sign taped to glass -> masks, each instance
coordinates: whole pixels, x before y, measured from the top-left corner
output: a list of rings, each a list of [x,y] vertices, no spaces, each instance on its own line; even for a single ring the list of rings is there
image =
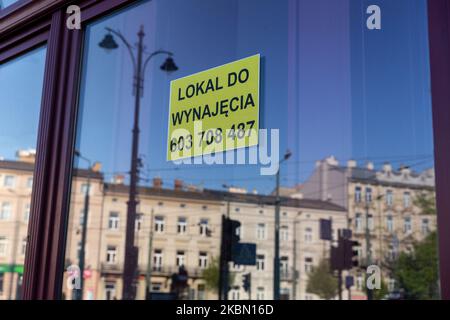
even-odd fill
[[[171,85],[168,136],[168,145],[167,160],[171,161],[253,146],[258,145],[259,117],[260,56],[257,54],[252,56],[172,81]]]

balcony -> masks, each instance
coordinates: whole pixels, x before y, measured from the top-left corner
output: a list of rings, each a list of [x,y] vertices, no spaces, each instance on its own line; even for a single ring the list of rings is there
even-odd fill
[[[281,281],[292,281],[294,279],[294,275],[293,271],[289,270],[280,270],[280,277]]]
[[[173,273],[178,273],[180,267],[176,266],[166,266],[162,265],[164,266],[152,266],[152,276],[171,277]],[[193,279],[202,278],[202,274],[204,269],[196,267],[195,268],[189,267],[185,267],[188,274],[189,278],[195,278]],[[139,266],[139,273],[145,275],[147,272],[147,265],[143,264]]]
[[[103,262],[101,264],[101,271],[102,273],[119,274],[123,273],[123,265],[118,263],[114,264]]]

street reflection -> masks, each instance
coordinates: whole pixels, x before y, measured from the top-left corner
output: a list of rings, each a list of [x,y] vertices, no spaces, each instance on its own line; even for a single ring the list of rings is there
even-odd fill
[[[217,1],[213,2],[169,0],[143,2],[87,26],[79,102],[79,113],[67,239],[63,294],[65,299],[255,299],[437,299],[438,295],[432,128],[430,112],[426,1],[381,1],[383,10],[391,12],[380,30],[365,29],[364,2],[333,1]],[[278,171],[272,176],[260,176],[260,165],[179,165],[166,161],[170,81],[255,54],[262,56],[261,107],[261,129],[280,129],[278,147],[281,152]]]
[[[21,298],[25,254],[27,245],[27,239],[33,181],[34,164],[36,153],[37,136],[44,72],[46,48],[40,48],[0,65],[0,300],[13,300]],[[23,93],[26,87],[26,94]]]

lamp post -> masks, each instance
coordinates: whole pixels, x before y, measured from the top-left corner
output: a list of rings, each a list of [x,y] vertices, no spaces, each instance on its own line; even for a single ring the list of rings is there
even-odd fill
[[[80,281],[80,289],[75,291],[76,292],[75,299],[78,300],[83,300],[84,282],[85,256],[85,251],[87,231],[87,224],[89,208],[90,196],[91,174],[92,168],[92,164],[91,160],[85,157],[77,150],[76,150],[74,155],[88,163],[87,182],[84,198],[83,216],[82,227],[82,232],[81,245],[79,259],[79,263],[80,275],[79,273]]]
[[[366,253],[366,268],[370,266],[372,263],[371,236],[370,231],[369,221],[370,213],[369,214],[370,208],[370,204],[371,200],[370,200],[366,189],[365,204],[365,231]],[[373,290],[367,287],[367,299],[369,300],[373,300]],[[382,199],[383,195],[378,195],[376,199],[378,201]],[[373,222],[373,216],[372,218],[372,224]]]
[[[279,166],[276,175],[276,188],[275,211],[275,229],[274,227],[275,234],[274,267],[274,279],[273,288],[274,292],[273,295],[275,300],[280,300],[280,243],[279,239],[280,219],[280,203],[281,201],[279,193],[280,183],[280,165],[291,157],[292,153],[288,150],[285,154],[283,158],[279,162]]]
[[[132,46],[121,33],[110,28],[105,28],[108,32],[105,37],[99,44],[100,47],[109,50],[113,50],[119,47],[114,39],[113,35],[115,35],[124,43],[130,54],[133,65],[134,73],[133,85],[135,100],[134,121],[132,133],[132,146],[130,175],[129,198],[127,204],[127,214],[124,265],[122,299],[127,300],[134,300],[135,296],[135,282],[137,267],[138,249],[134,244],[135,230],[136,208],[138,203],[137,198],[137,188],[139,172],[139,160],[138,156],[139,144],[139,125],[140,103],[143,93],[144,76],[147,65],[150,60],[157,55],[163,54],[168,56],[160,69],[167,72],[172,72],[178,70],[172,58],[173,53],[162,50],[158,50],[144,57],[144,53],[145,47],[143,42],[145,35],[143,25],[137,34],[138,38],[137,46]],[[135,56],[133,49],[137,49],[137,56]]]

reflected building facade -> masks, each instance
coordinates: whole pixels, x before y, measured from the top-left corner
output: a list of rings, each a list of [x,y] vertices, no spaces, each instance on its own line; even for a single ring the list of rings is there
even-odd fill
[[[367,232],[369,236],[371,263],[380,266],[384,274],[384,280],[389,290],[394,291],[396,286],[393,276],[390,272],[392,265],[401,252],[412,252],[414,244],[422,240],[436,229],[436,215],[433,209],[429,212],[420,205],[420,201],[428,202],[434,209],[434,184],[435,178],[433,168],[416,173],[411,167],[400,165],[398,169],[394,169],[391,163],[385,163],[377,170],[373,162],[369,162],[364,166],[359,166],[356,160],[349,160],[346,165],[341,165],[336,158],[330,157],[316,162],[316,167],[309,179],[295,189],[286,191],[292,193],[301,193],[304,197],[329,201],[345,208],[348,216],[348,227],[352,230],[353,238],[360,243],[358,250],[359,266],[366,266],[367,248]],[[354,270],[357,297],[364,298],[363,270]]]

